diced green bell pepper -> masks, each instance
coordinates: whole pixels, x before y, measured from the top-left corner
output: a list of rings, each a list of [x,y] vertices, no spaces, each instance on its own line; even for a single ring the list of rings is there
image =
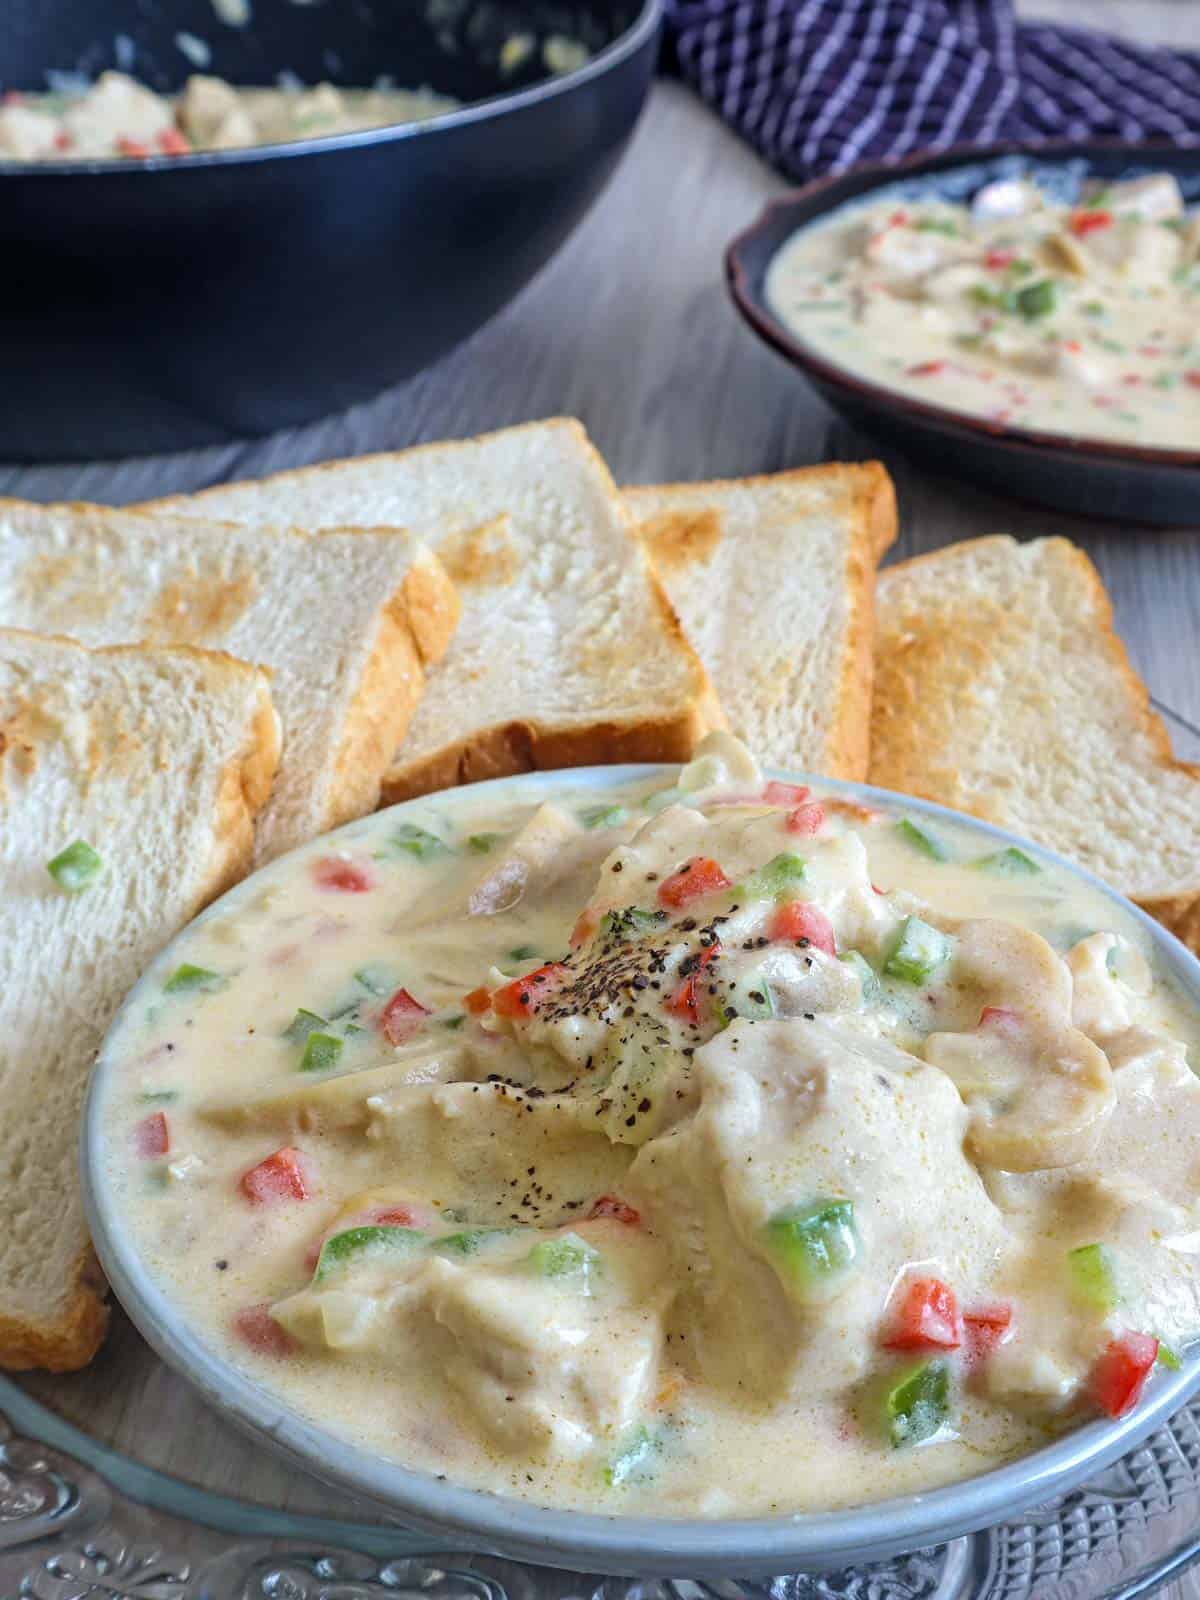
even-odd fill
[[[617,911],[607,911],[599,926],[598,933],[601,938],[616,937],[626,941],[630,941],[664,926],[668,919],[667,912],[659,910],[645,910],[633,905]]]
[[[315,1013],[301,1008],[296,1013],[292,1021],[284,1031],[283,1036],[290,1042],[297,1044],[304,1044],[311,1034],[321,1031],[327,1026],[326,1019]]]
[[[485,832],[467,836],[467,846],[472,853],[483,855],[488,854],[502,837],[500,833],[490,832]]]
[[[905,919],[899,939],[884,964],[884,974],[916,985],[928,981],[934,971],[948,959],[951,947],[949,939],[939,930],[914,915]]]
[[[592,1273],[600,1262],[600,1253],[576,1234],[568,1233],[543,1240],[534,1246],[527,1259],[532,1269],[543,1276],[575,1283],[585,1288]]]
[[[1182,1360],[1178,1352],[1164,1341],[1159,1339],[1156,1361],[1169,1371],[1178,1371],[1182,1369]]]
[[[895,832],[900,839],[918,853],[934,861],[943,862],[949,859],[948,852],[943,844],[932,834],[905,817],[895,824]]]
[[[371,963],[355,971],[354,976],[355,981],[370,994],[378,997],[392,994],[398,985],[393,970],[379,963]]]
[[[214,992],[225,987],[227,980],[219,974],[207,969],[188,963],[182,963],[171,975],[164,984],[164,993],[201,992]]]
[[[658,1433],[645,1425],[640,1424],[629,1433],[605,1469],[605,1480],[608,1486],[616,1488],[632,1481],[641,1480],[651,1474],[654,1458],[661,1450],[661,1439]]]
[[[884,1423],[889,1442],[896,1448],[916,1445],[934,1436],[945,1426],[950,1414],[951,1376],[949,1362],[944,1359],[930,1359],[909,1368],[887,1389],[884,1402]]]
[[[600,827],[617,827],[623,825],[628,819],[628,812],[625,807],[615,804],[609,804],[586,808],[578,813],[579,820],[588,830]]]
[[[313,1031],[307,1036],[298,1069],[304,1072],[318,1072],[331,1070],[338,1062],[344,1047],[344,1040],[335,1036],[317,1031]]]
[[[1078,1301],[1106,1317],[1118,1308],[1121,1298],[1118,1286],[1115,1260],[1107,1247],[1099,1242],[1075,1248],[1067,1252],[1067,1262],[1072,1292]]]
[[[449,1030],[454,1031],[460,1029],[466,1021],[466,1013],[459,1013],[448,1017],[438,1019],[441,1026]]]
[[[1057,308],[1059,301],[1059,285],[1054,279],[1044,278],[1018,289],[1014,297],[1015,309],[1027,320],[1035,320],[1050,314]]]
[[[1039,874],[1041,870],[1040,866],[1024,852],[1015,846],[1009,846],[1002,850],[979,858],[972,864],[975,869],[1006,876],[1026,876]]]
[[[870,1006],[878,1000],[881,990],[880,980],[873,967],[859,951],[851,949],[840,953],[838,959],[856,973],[860,983],[863,1005]]]
[[[427,862],[443,855],[452,853],[450,847],[438,836],[413,824],[402,824],[390,835],[390,841],[393,846],[422,862]]]
[[[76,840],[47,862],[47,870],[61,889],[70,894],[80,893],[96,878],[103,868],[103,858],[84,840]]]
[[[771,1020],[777,1015],[771,990],[762,969],[756,969],[744,975],[730,986],[723,1005],[719,1003],[714,1009],[719,1021],[723,1018],[722,1026],[727,1026],[735,1015],[752,1020]]]
[[[804,882],[806,875],[805,861],[800,855],[790,852],[781,852],[748,876],[733,892],[738,898],[757,899],[779,899],[789,894],[793,888]]]
[[[335,1272],[375,1254],[401,1257],[413,1255],[427,1243],[426,1235],[416,1230],[395,1226],[363,1225],[333,1235],[322,1245],[315,1272],[313,1282],[318,1285]]]
[[[433,1248],[440,1253],[464,1257],[472,1256],[490,1242],[511,1232],[509,1229],[484,1227],[467,1229],[436,1239],[433,1243]]]
[[[790,1284],[804,1300],[822,1300],[835,1291],[841,1278],[855,1264],[860,1252],[860,1241],[854,1217],[853,1203],[848,1199],[821,1198],[805,1206],[788,1208],[776,1214],[766,1225],[766,1239],[771,1252],[784,1270]]]
[[[521,944],[510,949],[507,953],[507,959],[518,962],[524,962],[535,958],[538,954],[536,947],[528,944]]]

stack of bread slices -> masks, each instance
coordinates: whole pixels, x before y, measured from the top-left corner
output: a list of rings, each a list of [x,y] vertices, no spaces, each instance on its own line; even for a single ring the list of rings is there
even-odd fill
[[[75,1168],[78,1118],[89,1067],[121,999],[162,944],[205,903],[254,866],[382,803],[522,770],[594,763],[685,760],[710,728],[728,724],[768,766],[901,788],[1007,824],[1093,867],[1200,948],[1200,772],[1177,763],[1113,632],[1106,597],[1086,557],[1063,541],[981,540],[875,574],[897,531],[893,486],[878,464],[830,466],[753,479],[618,490],[579,424],[558,419],[464,441],[341,462],[126,510],[0,502],[0,1182],[8,1220],[0,1255],[0,1365],[71,1370],[93,1356],[107,1323],[104,1293],[86,1238]]]

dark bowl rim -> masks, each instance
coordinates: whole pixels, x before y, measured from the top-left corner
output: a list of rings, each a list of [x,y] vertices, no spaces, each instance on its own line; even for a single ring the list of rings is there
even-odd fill
[[[727,288],[741,316],[768,345],[820,384],[827,384],[872,407],[938,425],[939,432],[985,438],[990,445],[1011,451],[1015,457],[1033,447],[1054,456],[1077,456],[1112,464],[1200,469],[1200,450],[1184,450],[1125,444],[1092,436],[1045,432],[973,416],[862,378],[820,355],[783,324],[751,289],[743,252],[775,227],[780,215],[815,200],[849,180],[869,180],[861,192],[831,204],[797,224],[795,232],[831,215],[842,205],[868,197],[872,190],[911,178],[1017,155],[1049,163],[1089,158],[1099,154],[1125,154],[1134,162],[1157,155],[1177,156],[1185,148],[1170,140],[1149,140],[1135,144],[1122,140],[1095,139],[1044,143],[1008,142],[977,146],[959,144],[935,151],[925,150],[897,161],[863,162],[774,196],[727,245],[724,260]]]
[[[117,157],[97,160],[17,161],[0,158],[0,182],[13,178],[67,181],[73,178],[165,172],[178,173],[256,165],[267,161],[295,159],[428,137],[447,130],[482,122],[565,95],[618,67],[638,53],[657,31],[661,22],[663,0],[642,0],[634,21],[581,66],[563,74],[555,74],[514,92],[499,92],[418,122],[386,124],[376,128],[225,150],[192,151],[179,155],[156,154],[145,158]]]

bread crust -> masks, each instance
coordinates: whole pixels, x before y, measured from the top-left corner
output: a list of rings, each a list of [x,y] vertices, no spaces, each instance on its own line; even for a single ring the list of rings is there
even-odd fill
[[[970,807],[953,755],[936,731],[951,724],[953,713],[952,691],[939,677],[937,654],[941,628],[937,619],[916,616],[904,620],[904,631],[891,637],[881,632],[876,643],[876,688],[871,725],[871,781],[881,786],[984,815],[980,806]],[[1087,595],[1095,627],[1112,670],[1127,697],[1131,717],[1148,740],[1156,768],[1196,780],[1200,807],[1200,765],[1175,759],[1167,727],[1151,706],[1148,689],[1131,665],[1127,651],[1115,629],[1111,601],[1098,572],[1086,553],[1066,539],[1043,541],[1072,566]],[[1130,896],[1195,952],[1200,955],[1200,866],[1197,862],[1195,887],[1176,894]],[[1014,546],[1015,541],[1004,535],[992,535],[914,557],[888,570],[881,580],[970,560],[989,548]],[[987,654],[987,640],[965,636],[955,642],[961,668],[974,656]]]
[[[848,611],[846,647],[837,672],[836,713],[829,730],[822,769],[825,775],[855,781],[864,781],[868,771],[875,640],[874,583],[877,565],[898,534],[896,490],[883,464],[873,461],[859,464],[828,464],[739,479],[651,486],[654,494],[678,492],[697,497],[707,489],[717,495],[735,489],[806,485],[818,480],[837,485],[847,497],[850,528],[844,582],[851,601]],[[625,490],[636,513],[638,489]],[[687,546],[678,551],[679,565],[687,566]]]
[[[346,717],[330,783],[324,825],[327,829],[364,814],[379,804],[389,762],[397,750],[423,692],[426,668],[443,658],[459,618],[460,600],[441,563],[426,552],[410,569],[381,612],[376,638],[356,695]]]
[[[213,679],[231,674],[255,680],[256,704],[241,748],[219,775],[215,805],[214,852],[209,871],[184,919],[188,920],[240,878],[250,867],[253,849],[253,820],[268,798],[280,755],[279,723],[269,694],[270,673],[226,654],[183,645],[162,646],[130,644],[90,648],[64,636],[44,636],[17,629],[0,629],[0,636],[52,644],[89,656],[185,656],[200,663]],[[78,1370],[91,1361],[105,1338],[110,1316],[106,1283],[92,1247],[87,1242],[76,1257],[63,1292],[61,1313],[52,1320],[34,1324],[0,1310],[0,1368],[17,1371],[39,1369],[60,1373]]]
[[[393,768],[384,778],[381,804],[389,805],[438,790],[536,770],[625,763],[686,762],[711,726],[702,703],[675,716],[652,721],[607,721],[570,728],[545,728],[531,720],[517,719],[474,732],[469,739],[458,741],[407,765]]]

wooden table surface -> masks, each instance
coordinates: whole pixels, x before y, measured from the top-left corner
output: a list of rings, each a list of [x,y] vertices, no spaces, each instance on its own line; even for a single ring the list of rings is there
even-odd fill
[[[842,424],[738,321],[724,292],[721,262],[723,244],[783,184],[683,88],[658,85],[629,154],[605,197],[562,253],[514,305],[439,366],[351,413],[287,435],[177,458],[70,467],[0,468],[0,495],[125,502],[332,457],[475,432],[559,412],[581,417],[622,482],[645,482],[765,472],[820,460],[867,458],[877,447]],[[1200,530],[1167,532],[1071,520],[913,470],[900,456],[882,452],[899,488],[904,531],[891,559],[985,533],[1066,534],[1083,545],[1098,565],[1114,598],[1119,628],[1182,754],[1200,758]],[[113,1340],[91,1371],[67,1379],[28,1378],[27,1387],[69,1416],[151,1463],[256,1499],[306,1509],[349,1510],[342,1499],[273,1463],[236,1438],[144,1351],[132,1329],[118,1321]],[[1040,0],[1039,11],[1130,23],[1159,38],[1200,44],[1199,0]],[[1170,1591],[1173,1600],[1200,1600],[1200,1580],[1185,1578]]]

